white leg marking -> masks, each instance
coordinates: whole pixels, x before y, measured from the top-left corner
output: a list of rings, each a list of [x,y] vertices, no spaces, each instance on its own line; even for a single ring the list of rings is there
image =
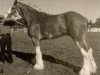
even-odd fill
[[[91,75],[91,64],[89,59],[88,56],[87,52],[82,48],[81,47],[81,51],[83,55],[84,59],[83,66],[79,74],[82,75]]]
[[[90,50],[88,52],[89,57],[92,67],[91,72],[95,73],[97,68],[95,61],[92,54],[92,48],[90,48]]]
[[[90,60],[88,56],[88,53],[82,48],[81,47],[77,41],[76,42],[77,44],[81,51],[81,52],[83,55],[84,60],[82,68],[80,72],[79,71],[79,75],[91,75],[91,65]]]
[[[36,63],[34,67],[36,69],[44,69],[44,66],[42,56],[41,49],[40,51],[40,46],[36,46]]]

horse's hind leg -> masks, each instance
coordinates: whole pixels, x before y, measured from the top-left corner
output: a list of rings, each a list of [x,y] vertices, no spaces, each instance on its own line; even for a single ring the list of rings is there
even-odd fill
[[[97,67],[92,54],[93,52],[92,48],[90,48],[88,52],[89,56],[90,59],[92,64],[93,64],[93,69],[94,67],[93,71],[94,70],[93,72],[96,72]]]
[[[76,39],[76,42],[81,51],[82,55],[83,53],[84,60],[82,68],[80,72],[78,73],[81,75],[91,75],[91,73],[95,73],[96,71],[97,66],[96,66],[92,53],[92,48],[89,47],[87,43],[85,38],[87,37],[84,36],[79,40]]]
[[[92,71],[93,73],[96,72],[97,67],[94,59],[92,54],[93,52],[92,48],[90,47],[89,46],[87,43],[85,38],[87,37],[83,38],[83,41],[88,50],[88,55],[92,65]]]

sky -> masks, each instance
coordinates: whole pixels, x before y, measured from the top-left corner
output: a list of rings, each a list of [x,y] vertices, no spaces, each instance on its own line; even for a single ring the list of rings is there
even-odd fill
[[[74,11],[79,13],[84,16],[90,20],[92,20],[94,23],[97,17],[98,19],[100,16],[100,0],[19,0],[17,1],[22,1],[29,4],[29,5],[34,6],[34,3],[36,5],[38,9],[41,9],[41,11],[51,14],[58,14],[63,13],[69,11]],[[0,15],[5,15],[8,9],[12,7],[14,0],[0,0]]]

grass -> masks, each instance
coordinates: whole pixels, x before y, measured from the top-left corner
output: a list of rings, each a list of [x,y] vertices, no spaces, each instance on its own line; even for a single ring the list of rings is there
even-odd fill
[[[32,43],[30,37],[29,39],[28,35],[22,32],[17,32],[14,34],[12,34],[12,38],[13,46],[12,44],[13,52],[13,56],[14,62],[11,64],[7,63],[7,62],[3,65],[4,73],[0,73],[0,75],[78,75],[77,71],[78,71],[80,67],[82,67],[83,62],[83,58],[81,53],[80,51],[74,42],[70,37],[66,37],[66,36],[56,39],[52,40],[49,40],[41,41],[41,49],[43,54],[43,58],[45,67],[45,69],[40,71],[39,70],[35,70],[33,67],[33,66],[35,62],[35,58],[34,60],[35,54],[35,49]],[[93,75],[100,75],[100,60],[99,62],[100,56],[100,45],[99,47],[100,43],[100,33],[88,33],[88,42],[93,49],[94,50],[93,54],[98,67],[97,73]],[[33,63],[32,61],[33,58]]]

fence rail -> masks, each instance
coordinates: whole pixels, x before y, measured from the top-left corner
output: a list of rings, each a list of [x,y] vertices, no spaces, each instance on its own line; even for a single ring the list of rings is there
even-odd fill
[[[100,28],[91,28],[87,30],[89,31],[87,32],[100,32]]]

